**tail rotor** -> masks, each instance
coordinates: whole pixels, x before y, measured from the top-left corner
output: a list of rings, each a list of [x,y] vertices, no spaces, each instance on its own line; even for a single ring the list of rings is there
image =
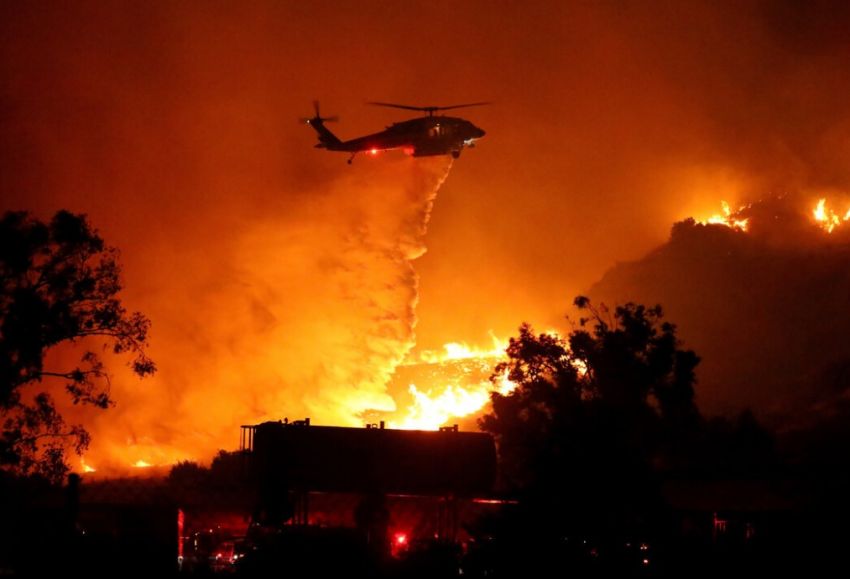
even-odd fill
[[[338,116],[322,117],[320,113],[320,106],[318,100],[313,100],[313,106],[315,114],[312,118],[302,117],[300,120],[301,123],[313,125],[320,125],[326,122],[335,122],[339,120]]]

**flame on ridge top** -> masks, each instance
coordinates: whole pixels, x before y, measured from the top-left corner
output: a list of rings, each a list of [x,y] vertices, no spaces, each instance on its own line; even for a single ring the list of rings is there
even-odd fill
[[[826,206],[826,198],[820,198],[812,212],[815,222],[828,233],[832,233],[835,229],[850,219],[850,208],[842,216]]]
[[[731,209],[729,205],[726,201],[721,201],[722,213],[717,213],[704,220],[696,220],[696,222],[705,225],[721,225],[742,231],[748,231],[749,218],[745,218],[741,217],[743,211],[749,208],[751,205],[744,205],[733,211]]]

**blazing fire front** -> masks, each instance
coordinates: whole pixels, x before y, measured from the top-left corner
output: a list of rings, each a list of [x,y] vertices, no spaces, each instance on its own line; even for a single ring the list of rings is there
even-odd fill
[[[391,428],[415,430],[436,430],[447,424],[460,423],[467,430],[477,430],[477,419],[487,410],[492,392],[507,395],[517,387],[505,373],[493,376],[495,365],[504,360],[509,339],[496,336],[491,330],[488,343],[479,345],[450,341],[437,350],[416,350],[414,346],[385,378],[386,382],[381,385],[393,401],[385,410],[365,409],[360,415],[370,421],[383,421]],[[754,239],[776,239],[780,245],[798,243],[806,246],[828,241],[844,234],[850,211],[837,211],[832,207],[841,207],[840,201],[817,197],[807,202],[798,196],[734,206],[722,200],[720,212],[693,221],[698,224],[724,227],[750,236]],[[193,450],[189,446],[172,448],[138,437],[129,439],[126,446],[112,444],[109,452],[118,457],[126,457],[125,462],[116,464],[114,456],[102,456],[95,450],[81,458],[78,465],[79,472],[108,476],[127,473],[154,474],[181,460],[203,460],[213,452],[212,448]],[[355,405],[364,409],[369,395]],[[560,330],[550,329],[544,333],[559,336]],[[98,469],[101,461],[112,463],[105,469]],[[714,364],[715,360],[709,359],[706,364]],[[799,230],[809,231],[802,235]]]
[[[370,381],[389,395],[391,402],[385,409],[367,409],[371,394],[365,394],[354,406],[360,410],[360,417],[369,421],[384,421],[389,427],[401,429],[435,430],[447,424],[459,423],[467,430],[477,430],[477,419],[487,410],[491,393],[508,394],[517,386],[504,374],[493,376],[494,367],[504,359],[509,340],[489,331],[489,342],[482,344],[450,342],[435,350],[417,350],[412,342],[406,355],[379,380]],[[769,239],[776,244],[810,246],[839,239],[847,229],[844,225],[850,218],[850,209],[840,211],[833,208],[842,207],[840,199],[815,198],[789,197],[737,205],[721,200],[721,211],[693,221],[698,224],[724,227],[757,239]],[[78,472],[109,476],[128,473],[149,474],[163,470],[181,460],[207,460],[214,449],[210,447],[193,449],[193,445],[169,446],[147,436],[138,435],[127,439],[126,446],[110,442],[108,453],[98,446],[79,460]],[[549,329],[544,333],[560,336],[561,330]],[[348,395],[356,397],[357,388],[352,386]],[[716,360],[708,359],[706,365],[716,364]],[[710,387],[702,395],[712,396]],[[700,349],[712,349],[710,344]]]

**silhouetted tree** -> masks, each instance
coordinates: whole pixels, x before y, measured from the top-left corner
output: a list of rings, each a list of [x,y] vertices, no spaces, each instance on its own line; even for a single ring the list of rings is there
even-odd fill
[[[699,415],[693,400],[694,370],[699,361],[694,352],[680,348],[673,325],[662,321],[662,308],[628,304],[616,308],[612,316],[607,310],[594,308],[586,297],[577,297],[574,304],[589,314],[566,339],[550,334],[535,335],[526,323],[519,328],[519,336],[511,339],[506,352],[509,359],[495,367],[494,380],[506,374],[518,387],[508,395],[492,394],[492,411],[480,420],[481,427],[495,436],[499,447],[500,463],[504,484],[525,496],[525,503],[541,517],[586,526],[617,527],[643,521],[659,503],[653,474],[676,457],[680,443],[698,429]]]
[[[174,487],[178,487],[198,489],[208,484],[210,477],[210,469],[204,467],[195,462],[186,460],[178,462],[172,466],[167,477],[167,482]]]
[[[109,375],[99,356],[89,348],[96,345],[108,348],[115,354],[131,354],[131,369],[140,377],[153,373],[156,367],[144,351],[150,322],[140,312],[128,313],[117,296],[121,288],[117,250],[106,245],[84,216],[60,210],[47,225],[24,212],[7,212],[0,220],[0,275],[3,290],[0,294],[0,413],[2,420],[0,439],[0,466],[23,474],[40,474],[56,481],[69,469],[64,458],[69,447],[80,453],[89,445],[90,436],[81,425],[67,425],[55,407],[48,381],[59,380],[73,403],[106,408],[112,403],[109,396]],[[52,349],[63,344],[81,344],[87,349],[77,365],[69,368],[45,368],[45,356]]]

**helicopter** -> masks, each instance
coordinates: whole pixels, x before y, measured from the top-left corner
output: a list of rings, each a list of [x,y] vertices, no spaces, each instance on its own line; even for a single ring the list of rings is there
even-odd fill
[[[338,117],[322,117],[320,113],[319,102],[313,101],[315,115],[311,118],[300,119],[305,123],[313,127],[318,134],[319,142],[315,147],[333,151],[351,152],[351,156],[347,161],[350,165],[357,153],[367,153],[375,155],[383,151],[401,149],[406,153],[415,157],[451,154],[453,158],[458,158],[464,147],[474,147],[474,141],[486,135],[484,131],[465,119],[434,114],[440,111],[491,104],[487,102],[481,102],[444,106],[417,106],[380,102],[369,102],[370,105],[425,112],[426,116],[403,121],[390,125],[383,131],[345,141],[341,140],[326,127],[324,123],[338,120]]]

